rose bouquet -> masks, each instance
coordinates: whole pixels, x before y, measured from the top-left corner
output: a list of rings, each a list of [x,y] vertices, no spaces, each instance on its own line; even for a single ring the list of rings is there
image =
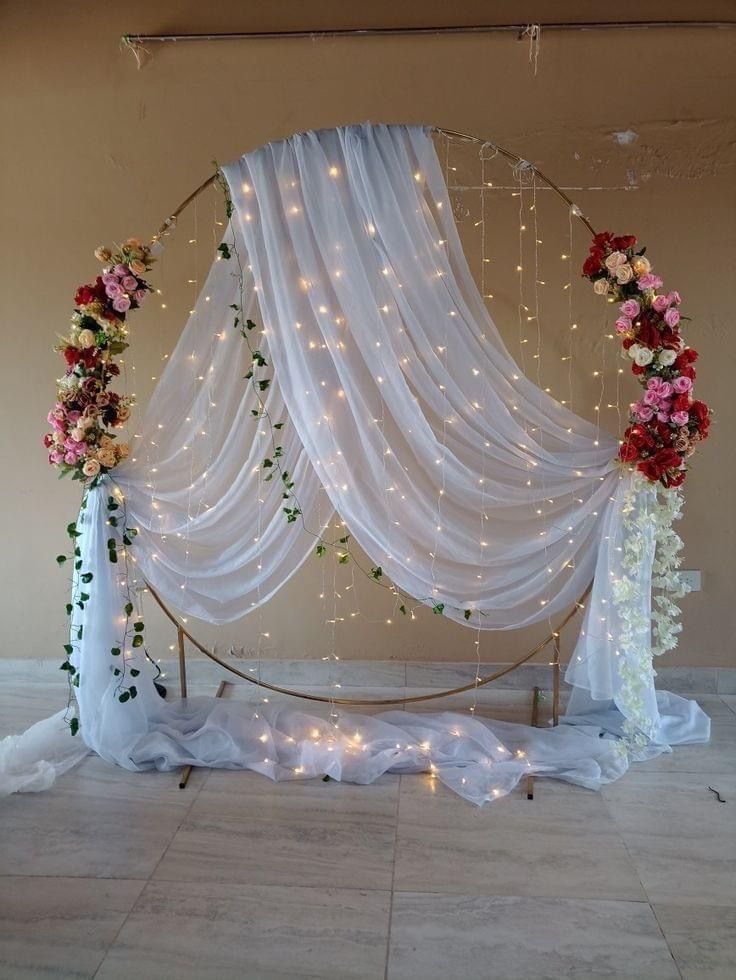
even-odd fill
[[[583,275],[593,282],[594,291],[620,303],[615,328],[622,341],[623,354],[632,360],[632,370],[644,389],[642,397],[631,406],[628,426],[624,433],[619,453],[622,462],[633,465],[651,481],[670,487],[679,486],[685,478],[687,468],[686,459],[693,453],[698,442],[707,437],[710,424],[710,411],[707,405],[693,397],[697,351],[685,344],[681,334],[680,294],[675,291],[662,293],[663,281],[653,271],[644,249],[636,250],[637,239],[633,236],[617,236],[604,232],[595,236],[583,268]]]
[[[96,258],[105,265],[94,283],[80,286],[75,295],[75,307],[68,336],[62,338],[56,349],[63,355],[66,365],[65,375],[58,380],[57,401],[47,417],[52,429],[44,437],[49,463],[59,468],[61,474],[92,484],[128,455],[129,445],[117,441],[113,430],[122,426],[129,418],[132,399],[109,390],[109,385],[121,372],[113,359],[127,348],[127,314],[138,308],[151,288],[144,277],[155,261],[149,247],[132,237],[114,251],[100,246],[95,252]]]

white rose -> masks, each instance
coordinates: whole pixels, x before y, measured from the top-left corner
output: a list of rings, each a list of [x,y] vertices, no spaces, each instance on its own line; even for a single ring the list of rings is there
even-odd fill
[[[100,463],[94,459],[88,459],[83,465],[83,472],[86,477],[95,477],[100,471]]]
[[[631,281],[634,277],[633,269],[630,264],[626,263],[617,267],[616,272],[616,276],[618,284],[625,284]]]
[[[84,328],[86,329],[81,330],[77,338],[79,347],[85,349],[94,347],[96,342],[96,337],[94,331]]]
[[[617,268],[627,262],[627,258],[624,252],[617,251],[611,253],[605,260],[605,265],[611,272],[615,272]]]
[[[658,355],[658,361],[660,365],[667,367],[673,364],[677,356],[676,351],[669,349],[662,349]]]
[[[598,295],[606,295],[609,290],[609,286],[608,282],[606,278],[600,278],[595,281],[593,286],[594,292]]]
[[[645,347],[639,347],[634,357],[635,363],[639,366],[644,367],[648,365],[653,361],[654,355],[652,351]]]
[[[83,440],[85,433],[84,429],[76,425],[70,432],[71,438],[78,442]]]
[[[631,359],[634,360],[636,357],[637,352],[641,349],[641,346],[637,344],[632,344],[626,352]]]

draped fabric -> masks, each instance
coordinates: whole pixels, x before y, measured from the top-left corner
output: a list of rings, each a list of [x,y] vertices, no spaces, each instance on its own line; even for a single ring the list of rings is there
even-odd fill
[[[384,772],[421,771],[433,764],[440,779],[477,804],[508,792],[526,772],[544,773],[594,788],[622,774],[628,762],[613,737],[633,721],[650,742],[643,755],[666,750],[668,741],[707,740],[708,720],[696,705],[654,691],[652,669],[623,657],[618,642],[627,611],[649,626],[654,539],[643,534],[634,590],[625,610],[609,602],[621,571],[627,526],[622,520],[625,499],[646,514],[652,492],[613,464],[617,442],[552,399],[522,374],[506,350],[470,274],[451,215],[450,203],[429,130],[416,127],[360,126],[299,135],[255,151],[225,169],[235,212],[225,240],[233,258],[217,261],[146,412],[129,462],[89,493],[79,521],[82,567],[95,572],[93,599],[74,611],[72,660],[80,671],[79,703],[82,735],[89,748],[128,769],[167,768],[183,764],[255,769],[277,779],[323,774],[368,783]],[[313,713],[280,704],[261,710],[204,698],[164,703],[155,692],[150,661],[130,643],[122,610],[144,578],[175,607],[209,622],[230,622],[266,602],[302,565],[330,516],[321,487],[356,541],[397,588],[472,628],[511,629],[548,619],[576,601],[596,573],[581,636],[567,674],[578,693],[568,725],[547,732],[448,713],[389,712],[373,717],[343,715],[339,730]],[[289,524],[284,515],[283,485],[262,464],[276,448],[253,386],[243,380],[251,364],[234,314],[255,319],[257,349],[274,367],[265,407],[272,421],[286,422],[278,437],[303,519]],[[139,528],[130,551],[133,570],[107,561],[110,535],[122,543],[123,526]],[[107,496],[119,495],[124,521],[108,526]],[[134,678],[138,696],[121,704],[118,694]],[[638,671],[635,704],[631,697],[633,671]],[[641,631],[640,648],[648,650],[648,631]]]

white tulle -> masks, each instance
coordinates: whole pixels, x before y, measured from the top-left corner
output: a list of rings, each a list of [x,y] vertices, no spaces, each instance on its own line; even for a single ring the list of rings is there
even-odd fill
[[[326,775],[366,783],[383,773],[431,770],[446,784],[476,804],[507,793],[527,771],[554,776],[594,788],[620,775],[629,764],[618,737],[628,723],[647,736],[647,755],[667,749],[667,742],[707,740],[709,719],[696,706],[670,695],[658,701],[646,662],[633,698],[627,672],[635,667],[620,643],[622,616],[646,617],[636,656],[648,653],[654,538],[644,532],[629,605],[612,608],[611,596],[622,575],[623,544],[641,528],[622,519],[624,504],[645,513],[652,504],[651,489],[614,465],[617,441],[560,405],[522,375],[506,350],[472,279],[452,220],[450,204],[429,131],[414,127],[361,126],[299,135],[256,151],[225,169],[235,210],[226,240],[234,256],[214,263],[208,281],[142,421],[131,460],[88,494],[79,522],[82,571],[94,571],[91,601],[75,609],[72,632],[82,738],[96,753],[128,769],[169,768],[184,764],[257,770],[275,779]],[[596,573],[585,622],[567,677],[579,691],[570,723],[548,731],[449,713],[389,712],[371,717],[341,713],[337,724],[289,704],[260,708],[208,698],[164,703],[155,691],[150,660],[131,644],[122,610],[144,578],[172,605],[213,623],[232,621],[267,601],[307,558],[325,521],[318,505],[321,486],[357,542],[397,587],[471,628],[510,629],[547,619],[575,602]],[[267,408],[272,420],[287,422],[278,437],[304,520],[286,524],[280,480],[266,481],[262,460],[273,453],[270,426],[252,417],[257,398],[243,377],[252,365],[233,317],[243,291],[245,312],[259,324],[258,348],[274,367]],[[123,552],[122,526],[139,528],[127,562],[109,563],[107,542],[113,536]],[[119,493],[123,521],[109,527],[108,498]],[[121,704],[118,696],[133,682],[138,696]]]

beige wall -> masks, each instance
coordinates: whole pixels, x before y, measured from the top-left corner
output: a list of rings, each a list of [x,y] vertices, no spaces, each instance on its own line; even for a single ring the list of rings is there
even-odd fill
[[[661,272],[684,295],[691,342],[701,350],[699,393],[717,409],[717,423],[687,483],[686,567],[703,570],[704,591],[685,600],[685,630],[680,649],[666,662],[708,665],[733,664],[734,602],[733,432],[734,320],[734,43],[736,31],[697,30],[544,34],[536,78],[528,61],[528,46],[511,35],[242,42],[158,47],[140,70],[117,42],[123,32],[199,31],[513,20],[579,19],[604,6],[587,3],[468,3],[408,2],[154,3],[16,2],[3,6],[1,31],[3,165],[1,258],[2,350],[0,369],[3,411],[0,420],[2,571],[0,657],[55,657],[63,641],[66,580],[53,561],[78,503],[78,486],[54,479],[40,443],[60,361],[51,350],[55,333],[65,331],[74,286],[95,273],[94,245],[147,233],[211,170],[211,159],[225,160],[293,131],[359,121],[427,122],[486,136],[534,160],[561,184],[590,188],[575,195],[597,226],[640,234]],[[340,569],[336,650],[342,658],[473,659],[473,634],[432,616],[386,626],[391,610],[368,584],[358,586],[360,617],[350,618],[354,600]],[[218,635],[254,648],[260,631],[266,656],[321,657],[331,650],[331,632],[321,625],[333,612],[319,598],[324,566],[313,561],[264,612],[262,623],[246,622]],[[143,403],[180,328],[195,257],[182,242],[195,217],[190,213],[160,272],[170,309],[144,311],[133,328],[136,389]],[[592,373],[607,355],[609,393],[616,361],[604,338],[606,320],[577,280],[574,297],[581,329],[575,340],[575,407],[590,416],[595,389]],[[513,350],[518,338],[512,282],[517,234],[508,199],[499,194],[493,236],[495,315]],[[560,287],[546,308],[543,377],[558,395],[568,383],[559,359],[570,338]],[[616,4],[618,17],[732,17],[732,3],[646,2]],[[565,273],[551,258],[564,250],[567,217],[544,200],[550,280],[562,282]],[[530,637],[500,635],[483,639],[483,660],[505,660]],[[458,216],[471,254],[478,260],[471,218],[478,195],[458,195]],[[214,201],[207,197],[196,212],[200,243],[211,237]],[[164,653],[172,638],[152,612],[150,637]],[[620,147],[611,134],[632,129],[636,142]],[[575,238],[576,262],[586,246],[580,234]],[[624,405],[635,389],[627,375]],[[618,428],[610,409],[602,424]],[[332,566],[325,571],[332,593]]]

